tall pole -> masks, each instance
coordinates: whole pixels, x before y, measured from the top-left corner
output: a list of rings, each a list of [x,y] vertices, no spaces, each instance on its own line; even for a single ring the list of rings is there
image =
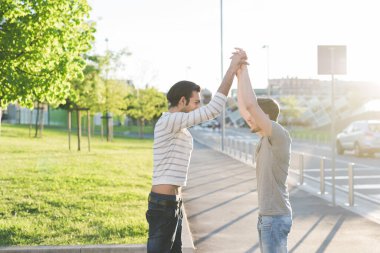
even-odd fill
[[[334,206],[336,205],[335,186],[335,152],[336,146],[335,148],[336,143],[335,138],[335,94],[334,88],[335,84],[334,77],[334,71],[335,73],[334,67],[333,67],[335,63],[334,60],[335,56],[334,55],[334,48],[330,48],[331,74],[332,83],[331,88],[331,154],[332,182],[332,205]]]
[[[267,68],[267,92],[268,98],[271,94],[271,91],[269,79],[270,79],[270,75],[269,60],[269,45],[265,45],[262,47],[266,49],[266,56],[267,60],[266,58]]]
[[[224,74],[223,65],[223,0],[220,0],[220,40],[221,46],[220,44],[221,62],[221,82],[223,79],[223,72]],[[221,139],[221,150],[224,151],[225,132],[225,120],[226,116],[225,111],[225,103],[223,106],[222,116]]]
[[[105,88],[106,96],[106,133],[107,137],[106,138],[108,143],[110,140],[110,128],[109,123],[110,125],[109,118],[109,109],[108,105],[109,101],[108,92],[108,75],[110,60],[108,57],[109,57],[108,40],[108,38],[105,39],[106,43],[106,53],[107,61],[106,72]]]

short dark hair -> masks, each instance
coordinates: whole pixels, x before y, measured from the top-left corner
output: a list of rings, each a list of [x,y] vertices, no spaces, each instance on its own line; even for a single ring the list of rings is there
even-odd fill
[[[200,92],[200,86],[192,82],[188,81],[180,81],[176,83],[169,89],[169,90],[167,94],[167,99],[169,103],[169,107],[173,107],[177,106],[179,101],[181,97],[185,97],[186,101],[186,105],[188,105],[193,92],[194,91]]]
[[[278,102],[271,98],[264,97],[260,97],[256,99],[260,107],[263,111],[265,113],[269,115],[270,120],[275,121],[277,122],[280,111],[280,108]]]

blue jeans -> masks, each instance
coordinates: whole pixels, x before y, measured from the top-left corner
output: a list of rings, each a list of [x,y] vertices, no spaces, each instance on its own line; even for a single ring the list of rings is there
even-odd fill
[[[147,253],[182,253],[182,248],[181,234],[182,230],[182,220],[181,201],[179,201],[177,205],[169,205],[167,204],[176,202],[176,195],[167,195],[151,192],[149,197],[154,198],[156,203],[150,202],[148,204],[148,209],[146,213],[146,218],[149,224],[149,236],[147,244]]]
[[[259,215],[257,227],[259,235],[260,244],[260,248],[262,253],[287,253],[287,240],[292,224],[292,215],[265,216]]]

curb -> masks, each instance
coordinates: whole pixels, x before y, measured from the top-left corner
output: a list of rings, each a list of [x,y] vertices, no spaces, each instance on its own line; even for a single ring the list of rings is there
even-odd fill
[[[73,253],[146,253],[146,245],[82,245],[80,246],[39,246],[27,247],[29,246],[23,247],[1,247],[0,252],[13,253]]]
[[[182,231],[182,252],[185,253],[195,253],[195,249],[192,236],[187,218],[187,216],[185,208],[185,204],[184,203],[182,210],[183,208],[183,212]]]

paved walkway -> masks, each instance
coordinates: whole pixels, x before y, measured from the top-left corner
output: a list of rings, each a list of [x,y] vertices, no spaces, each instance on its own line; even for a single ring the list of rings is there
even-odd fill
[[[188,220],[196,249],[198,253],[227,252],[241,253],[260,252],[256,227],[258,211],[257,200],[255,169],[228,156],[200,144],[195,143],[195,148],[193,152],[189,171],[188,186],[184,189],[183,194]],[[333,207],[326,201],[290,185],[291,197],[294,218],[288,246],[289,252],[300,252],[304,253],[319,252],[345,253],[356,252],[366,253],[371,252],[380,252],[380,225],[340,207]]]

